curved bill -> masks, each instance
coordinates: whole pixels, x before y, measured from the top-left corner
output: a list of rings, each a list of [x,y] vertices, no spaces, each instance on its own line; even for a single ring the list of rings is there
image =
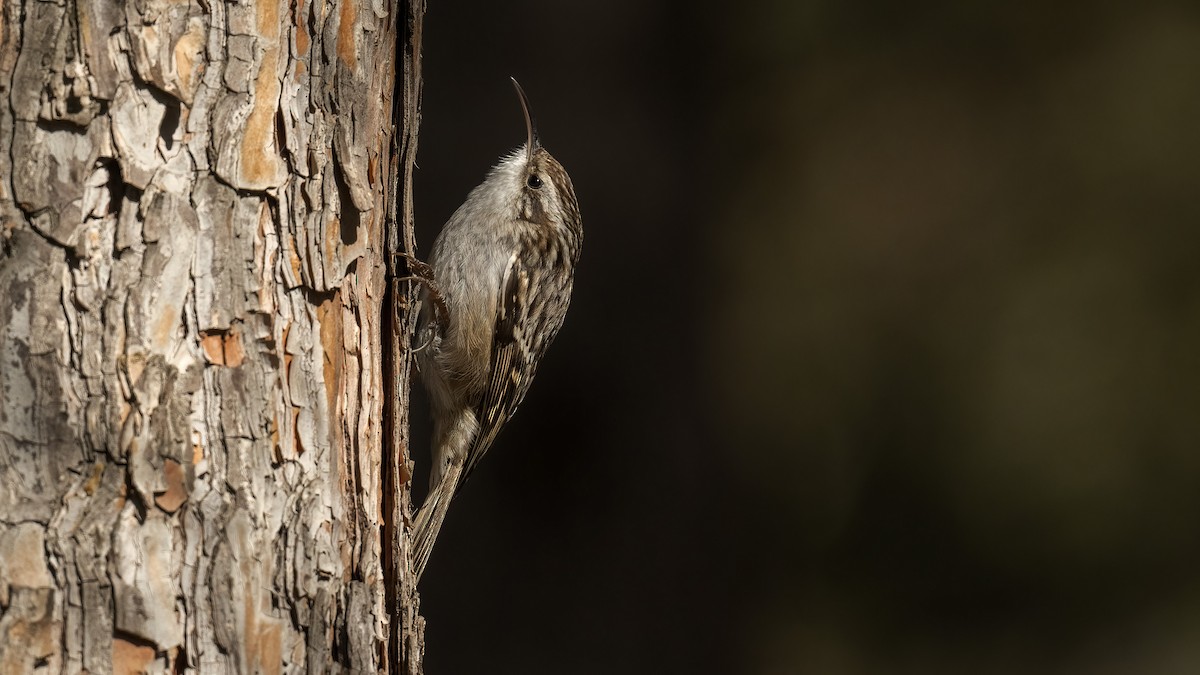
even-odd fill
[[[523,89],[515,77],[509,76],[517,92],[526,123],[527,133],[527,162],[532,160],[534,148],[537,143],[537,131],[530,110],[527,97]]]

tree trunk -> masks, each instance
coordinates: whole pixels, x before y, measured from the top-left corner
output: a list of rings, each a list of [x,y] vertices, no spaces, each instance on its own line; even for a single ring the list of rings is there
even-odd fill
[[[413,294],[412,284],[388,288],[395,251],[412,251],[409,173],[416,148],[421,2],[275,0],[6,0],[0,20],[0,673],[136,673],[421,672],[422,628],[408,557],[407,331]]]

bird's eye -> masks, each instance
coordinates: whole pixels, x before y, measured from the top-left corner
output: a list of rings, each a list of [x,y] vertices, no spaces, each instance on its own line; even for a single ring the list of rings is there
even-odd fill
[[[543,183],[542,179],[536,174],[531,174],[527,179],[527,183],[528,187],[535,189],[542,187]]]

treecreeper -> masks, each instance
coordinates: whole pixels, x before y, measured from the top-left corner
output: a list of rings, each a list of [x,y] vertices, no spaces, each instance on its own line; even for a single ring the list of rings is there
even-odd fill
[[[415,519],[412,570],[420,579],[451,502],[527,394],[541,359],[563,324],[569,303],[583,236],[581,216],[572,182],[564,167],[540,144],[525,92],[513,78],[526,123],[526,143],[498,162],[447,221],[434,243],[428,266],[433,278],[423,292],[416,341],[418,371],[428,393],[433,423],[432,460],[429,493]]]

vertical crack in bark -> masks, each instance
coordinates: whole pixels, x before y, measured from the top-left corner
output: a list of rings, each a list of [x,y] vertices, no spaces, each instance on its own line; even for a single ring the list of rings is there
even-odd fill
[[[390,626],[388,663],[392,672],[416,675],[423,672],[424,620],[419,613],[419,600],[414,579],[409,570],[409,520],[411,511],[410,488],[412,469],[408,445],[408,424],[410,367],[410,337],[415,327],[416,286],[411,282],[397,282],[403,273],[399,262],[402,256],[415,256],[412,201],[412,177],[420,119],[421,43],[424,0],[405,0],[402,12],[397,7],[395,28],[397,35],[394,63],[400,64],[401,72],[393,78],[392,111],[393,138],[390,150],[386,261],[389,283],[384,306],[387,313],[384,356],[385,390],[385,419],[389,446],[385,455],[385,558]]]

